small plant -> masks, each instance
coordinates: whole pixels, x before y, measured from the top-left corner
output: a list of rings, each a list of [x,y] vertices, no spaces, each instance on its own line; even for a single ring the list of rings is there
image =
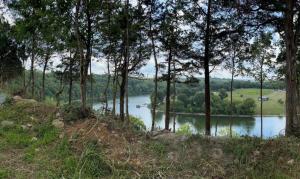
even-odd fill
[[[191,126],[189,124],[185,124],[183,125],[178,128],[176,133],[182,135],[192,135],[192,133]]]
[[[79,164],[80,164],[79,168],[79,179],[81,176],[85,176],[87,178],[98,178],[110,175],[112,172],[112,170],[110,166],[104,158],[100,151],[99,152],[98,145],[94,142],[88,142],[88,143],[85,148],[82,159]]]
[[[8,96],[7,96],[4,101],[2,105],[5,106],[11,106],[12,105],[14,101],[12,97]]]
[[[130,121],[130,122],[134,127],[136,130],[142,131],[146,130],[146,127],[143,121],[140,119],[136,117],[132,116],[131,115],[129,119]]]
[[[284,102],[281,98],[280,100],[279,98],[278,103],[282,105],[283,103],[284,105]]]

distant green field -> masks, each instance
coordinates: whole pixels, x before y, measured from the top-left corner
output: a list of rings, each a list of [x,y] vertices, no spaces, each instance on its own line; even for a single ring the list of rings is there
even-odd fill
[[[279,102],[280,98],[284,103],[285,101],[285,92],[283,91],[268,89],[264,89],[263,92],[263,96],[265,96],[269,97],[269,100],[263,102],[263,114],[266,115],[284,115],[285,113],[285,104]],[[236,100],[244,100],[247,98],[251,98],[255,100],[257,105],[256,113],[260,115],[260,100],[259,102],[258,98],[260,95],[260,89],[252,89],[248,88],[250,89],[237,89],[233,91],[233,99]],[[228,92],[228,100],[230,96],[230,92]]]

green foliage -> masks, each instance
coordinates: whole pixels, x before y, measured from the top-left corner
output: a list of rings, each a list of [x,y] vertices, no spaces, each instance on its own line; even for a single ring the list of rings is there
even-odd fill
[[[13,104],[13,98],[10,96],[6,96],[4,101],[2,105],[5,106],[9,106]]]
[[[59,135],[58,129],[54,127],[51,123],[47,122],[48,123],[43,123],[38,125],[34,127],[34,129],[37,133],[37,136],[39,145],[44,145],[48,144],[52,142],[56,139],[58,138],[58,133]]]
[[[64,120],[68,122],[72,121],[76,121],[77,120],[82,119],[88,116],[92,113],[91,109],[87,109],[87,111],[83,112],[81,106],[82,105],[78,102],[75,102],[70,105],[68,104],[63,105],[60,109],[60,111]]]
[[[182,135],[192,135],[191,125],[190,127],[190,125],[186,123],[187,124],[185,124],[181,126],[177,129],[176,133]]]
[[[93,142],[88,142],[88,144],[86,145],[84,153],[82,159],[79,164],[80,168],[79,175],[82,173],[83,176],[88,177],[97,178],[106,176],[111,174],[112,173],[112,169],[108,163],[104,158],[104,157],[101,152],[98,148],[97,144],[96,144]]]
[[[179,94],[177,98],[177,100],[175,104],[175,110],[178,112],[203,113],[204,111],[204,93],[202,92],[197,92],[193,94],[189,94],[189,91],[183,91],[183,93]],[[230,107],[230,102],[226,99],[224,99],[227,94],[224,90],[220,90],[224,92],[221,92],[217,95],[213,93],[211,95],[211,106],[212,114],[231,114]],[[233,101],[233,114],[242,115],[251,115],[255,114],[256,110],[256,102],[252,99],[248,98],[242,101]],[[220,94],[220,93],[225,93],[221,95]],[[221,97],[222,95],[223,99]]]
[[[10,174],[9,170],[0,168],[0,179],[4,179],[9,178]]]
[[[135,129],[141,131],[145,131],[146,129],[146,127],[143,121],[140,119],[136,117],[132,116],[129,117],[130,122],[134,127]]]
[[[219,90],[219,96],[221,99],[221,100],[225,99],[228,95],[226,90],[222,88],[222,89]]]
[[[15,129],[7,129],[1,130],[0,128],[0,136],[4,137],[7,144],[14,147],[19,148],[23,148],[27,147],[32,144],[32,136],[25,132],[21,129],[13,128]]]

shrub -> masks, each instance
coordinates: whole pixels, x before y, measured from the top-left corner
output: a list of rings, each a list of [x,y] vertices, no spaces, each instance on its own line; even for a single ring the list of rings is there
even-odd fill
[[[140,130],[141,131],[146,130],[146,127],[143,121],[140,119],[136,117],[132,116],[131,115],[129,119],[130,121],[130,122],[134,127],[136,130]]]
[[[12,105],[14,100],[13,99],[12,97],[8,96],[7,96],[4,101],[2,105],[4,106],[8,106]]]
[[[284,104],[284,101],[281,99],[279,99],[278,102],[280,104]]]
[[[189,124],[185,124],[183,125],[178,128],[176,133],[182,135],[192,135],[192,133],[191,126]]]
[[[80,102],[79,104],[78,102],[75,103],[70,104],[72,105],[67,104],[62,106],[60,110],[61,113],[64,120],[69,122],[70,121],[75,121],[79,119],[82,119],[91,115],[92,113],[92,111],[89,107],[86,111],[82,111]]]

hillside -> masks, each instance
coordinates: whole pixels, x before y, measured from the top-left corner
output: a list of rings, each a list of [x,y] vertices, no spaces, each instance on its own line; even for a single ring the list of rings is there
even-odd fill
[[[1,107],[0,114],[0,178],[191,178],[195,177],[212,178],[259,178],[263,176],[269,178],[300,178],[300,162],[299,139],[291,138],[278,138],[270,140],[262,140],[255,138],[213,138],[170,133],[147,134],[135,127],[137,123],[133,123],[126,127],[119,122],[108,117],[92,116],[86,119],[78,120],[67,123],[60,115],[55,107],[39,103],[33,100],[18,99],[10,105]],[[57,117],[63,125],[58,125]],[[53,120],[56,121],[55,126]]]

